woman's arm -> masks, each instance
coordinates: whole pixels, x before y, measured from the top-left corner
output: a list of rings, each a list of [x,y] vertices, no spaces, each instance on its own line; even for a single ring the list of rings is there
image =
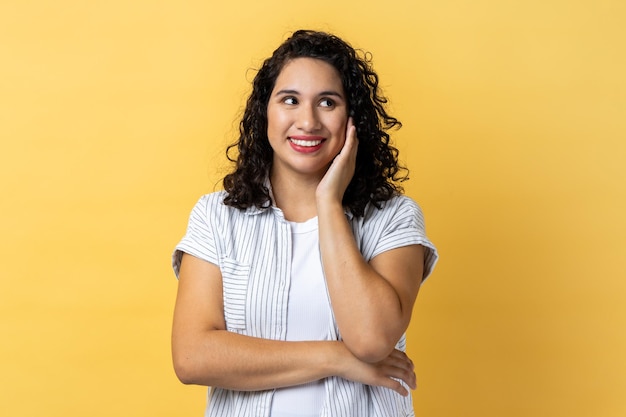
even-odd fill
[[[388,356],[408,326],[423,274],[424,255],[423,246],[413,245],[387,251],[377,256],[367,264],[358,248],[342,205],[342,197],[354,173],[358,141],[356,137],[355,129],[350,119],[347,129],[345,145],[318,186],[316,195],[322,260],[335,318],[346,346],[361,360],[374,363]]]
[[[423,246],[413,245],[390,250],[377,256],[369,263],[365,262],[357,246],[342,209],[334,213],[329,209],[323,212],[319,211],[320,245],[325,274],[335,317],[343,339],[350,351],[361,360],[374,363],[387,356],[394,348],[409,324],[423,273]]]
[[[221,273],[217,266],[184,253],[179,276],[179,285],[175,308],[172,337],[172,349],[175,372],[183,383],[205,385],[240,390],[263,390],[296,385],[331,376],[338,376],[366,384],[388,387],[403,395],[409,395],[395,378],[403,381],[411,388],[415,388],[415,377],[410,359],[401,352],[395,351],[376,364],[369,364],[356,359],[341,341],[319,342],[288,342],[249,337],[226,331],[224,320]]]

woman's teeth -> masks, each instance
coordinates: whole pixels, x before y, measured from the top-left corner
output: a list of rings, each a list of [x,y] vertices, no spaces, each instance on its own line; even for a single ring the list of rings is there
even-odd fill
[[[303,140],[295,139],[291,138],[290,141],[295,144],[299,146],[308,147],[313,147],[318,145],[322,143],[322,140]]]

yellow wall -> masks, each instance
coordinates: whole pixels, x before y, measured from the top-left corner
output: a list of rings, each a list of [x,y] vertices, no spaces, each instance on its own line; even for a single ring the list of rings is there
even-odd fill
[[[169,355],[169,327],[176,282],[168,264],[171,250],[183,233],[189,211],[200,194],[212,190],[223,172],[223,146],[230,141],[253,68],[295,28],[309,27],[334,31],[359,47],[370,50],[396,114],[406,125],[396,136],[403,160],[413,169],[407,192],[424,206],[430,237],[438,244],[443,260],[419,297],[409,337],[421,384],[414,396],[418,416],[620,417],[626,415],[626,221],[626,44],[626,5],[620,0],[559,0],[495,1],[425,0],[282,2],[276,0],[232,2],[153,0],[124,1],[21,0],[0,2],[0,253],[3,259],[0,286],[0,416],[202,416],[204,389],[179,385],[172,372]]]

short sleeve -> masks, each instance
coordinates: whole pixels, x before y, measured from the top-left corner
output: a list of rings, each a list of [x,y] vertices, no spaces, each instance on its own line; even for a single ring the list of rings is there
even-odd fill
[[[405,246],[416,244],[424,247],[424,265],[423,280],[427,278],[431,273],[438,259],[438,254],[436,248],[426,235],[424,218],[423,213],[419,205],[407,196],[399,196],[387,202],[387,203],[379,213],[378,226],[380,228],[373,252],[372,257],[389,250]]]
[[[211,205],[212,199],[209,194],[201,197],[192,210],[189,219],[186,233],[181,240],[176,246],[172,258],[172,266],[177,277],[178,277],[183,253],[187,253],[201,259],[214,264],[218,264],[217,254],[214,236],[214,231],[210,221]]]

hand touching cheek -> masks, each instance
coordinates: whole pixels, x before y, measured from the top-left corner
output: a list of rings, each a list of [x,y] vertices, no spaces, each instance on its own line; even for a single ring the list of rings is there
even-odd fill
[[[319,202],[332,201],[341,203],[344,194],[355,172],[356,158],[358,147],[358,140],[356,134],[356,127],[354,126],[352,118],[349,118],[346,128],[346,134],[345,141],[341,150],[335,158],[317,188],[316,197]]]

